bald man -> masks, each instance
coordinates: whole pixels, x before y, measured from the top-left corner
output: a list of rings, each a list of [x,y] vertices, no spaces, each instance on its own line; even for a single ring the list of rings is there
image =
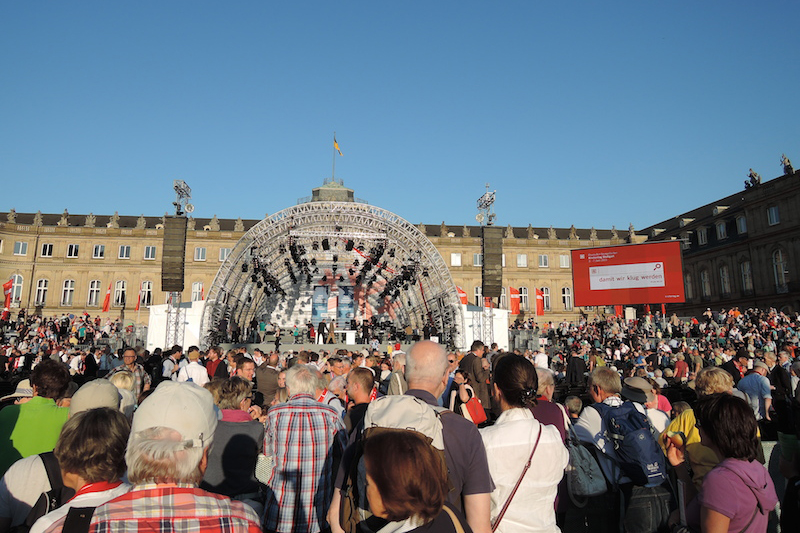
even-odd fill
[[[480,436],[475,425],[465,418],[451,411],[444,411],[441,417],[446,460],[450,481],[453,488],[447,497],[449,502],[460,509],[463,496],[463,511],[471,528],[474,533],[490,533],[490,496],[494,486],[488,467],[485,449]],[[432,341],[422,341],[412,346],[406,357],[405,375],[408,385],[407,394],[423,400],[433,407],[438,405],[437,399],[441,396],[448,382],[449,374],[447,355],[444,347]]]

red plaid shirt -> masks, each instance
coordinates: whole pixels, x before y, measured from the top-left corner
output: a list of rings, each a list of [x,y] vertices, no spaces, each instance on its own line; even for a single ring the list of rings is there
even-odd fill
[[[89,533],[135,533],[140,531],[151,533],[162,533],[178,531],[182,533],[261,533],[259,519],[251,507],[239,501],[232,501],[226,496],[210,493],[189,484],[150,484],[134,486],[131,491],[103,505],[96,508],[89,527]],[[54,526],[63,525],[57,522]]]

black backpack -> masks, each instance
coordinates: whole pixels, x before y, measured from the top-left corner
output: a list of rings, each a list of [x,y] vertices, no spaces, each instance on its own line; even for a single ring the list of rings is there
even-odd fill
[[[64,486],[58,461],[55,457],[53,451],[39,454],[45,468],[51,488],[49,491],[42,493],[37,501],[34,505],[26,518],[24,524],[15,529],[17,531],[28,531],[39,518],[52,511],[60,507],[74,496],[75,492],[72,488]]]

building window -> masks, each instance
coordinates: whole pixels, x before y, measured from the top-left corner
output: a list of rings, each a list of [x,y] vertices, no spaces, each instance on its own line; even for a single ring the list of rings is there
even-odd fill
[[[156,258],[156,246],[150,245],[144,247],[144,259],[147,260],[155,260]]]
[[[89,289],[87,302],[87,306],[92,307],[98,307],[101,288],[101,280],[91,280],[89,285]]]
[[[527,268],[528,264],[527,259],[527,254],[517,254],[517,258],[516,262],[518,268]]]
[[[229,256],[231,252],[231,248],[220,248],[219,257],[219,262],[223,262],[226,261]],[[452,261],[452,256],[451,259]]]
[[[789,274],[787,261],[783,252],[779,249],[774,252],[772,256],[773,262],[773,268],[775,285],[777,292],[784,293],[788,291]]]
[[[700,271],[701,292],[702,298],[709,298],[711,295],[711,287],[709,274],[707,270]]]
[[[527,287],[519,287],[520,295],[520,307],[521,311],[529,311],[529,296]]]
[[[753,291],[753,282],[751,262],[749,261],[743,261],[740,265],[740,270],[742,286],[743,291]]]
[[[549,259],[548,255],[544,254],[540,254],[538,257],[538,264],[540,268],[548,268],[549,266]]]
[[[65,306],[68,307],[73,305],[75,286],[75,280],[65,280],[63,284],[61,299],[61,306]]]
[[[682,250],[688,250],[690,247],[690,241],[688,233],[685,233],[685,232],[680,234],[680,245]]]
[[[204,247],[195,247],[194,256],[194,260],[197,261],[205,261],[206,259],[206,248]]]
[[[145,307],[149,307],[152,303],[152,287],[153,283],[150,281],[143,281],[141,285],[141,304]]]
[[[477,267],[481,267],[483,264],[483,254],[478,253],[474,253],[476,254],[473,254],[473,266]]]
[[[119,247],[119,251],[118,258],[121,259],[130,259],[131,251],[131,246],[129,245],[120,245]]]
[[[204,299],[203,284],[200,282],[194,282],[192,285],[191,301],[200,301]]]
[[[458,267],[462,266],[462,262],[461,253],[451,253],[450,255],[450,259],[451,267]]]
[[[501,288],[501,291],[499,307],[501,309],[508,309],[507,294],[507,290],[505,286]]]
[[[772,206],[767,209],[768,223],[771,226],[776,225],[780,223],[780,219],[778,206]]]
[[[698,240],[698,244],[701,245],[706,245],[707,243],[707,228],[699,228],[697,231]]]
[[[722,240],[726,238],[727,238],[727,230],[725,222],[718,222],[715,227],[716,227],[716,232],[717,240]]]
[[[96,259],[102,259],[104,258],[105,250],[105,245],[99,244],[93,246],[93,258]]]
[[[49,282],[47,279],[39,279],[37,282],[35,301],[34,306],[46,306],[46,299]]]
[[[684,277],[685,289],[685,295],[687,299],[693,299],[693,291],[692,278],[691,273],[686,273]]]
[[[739,234],[743,234],[747,233],[747,221],[745,216],[740,216],[736,218],[737,233]]]
[[[479,307],[483,307],[482,288],[483,287],[477,286],[474,291],[475,305]]]
[[[27,255],[28,242],[16,241],[14,245],[14,250],[13,254],[19,256],[23,256]]]
[[[573,307],[572,302],[571,289],[568,287],[564,287],[562,290],[562,301],[565,311],[571,311]]]
[[[13,302],[20,302],[24,281],[23,276],[15,273],[12,277],[12,288],[11,297]]]
[[[563,254],[559,256],[559,260],[560,268],[570,268],[570,256],[567,254]]]
[[[501,254],[501,266],[504,268],[506,265],[506,256],[503,252],[503,254]]]
[[[113,305],[116,307],[124,307],[126,302],[126,288],[127,286],[126,281],[120,280],[115,283]]]
[[[53,249],[54,245],[51,243],[43,243],[42,246],[41,253],[41,257],[52,257],[53,255]]]
[[[77,244],[69,244],[67,248],[67,253],[66,257],[69,258],[77,258],[79,253],[79,245]]]
[[[721,265],[719,269],[720,286],[721,292],[723,296],[731,294],[731,286],[730,279],[729,270],[727,265]]]
[[[543,287],[542,290],[543,302],[543,306],[545,311],[550,311],[551,309],[551,303],[550,292],[549,287]]]

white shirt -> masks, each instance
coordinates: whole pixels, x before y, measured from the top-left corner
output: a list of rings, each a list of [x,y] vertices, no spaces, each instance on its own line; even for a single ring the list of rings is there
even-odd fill
[[[126,493],[130,490],[131,485],[124,483],[114,488],[105,491],[84,493],[76,496],[62,506],[39,518],[30,529],[30,533],[42,533],[57,521],[66,515],[71,507],[97,507],[117,497]]]
[[[568,453],[555,426],[546,426],[539,423],[527,408],[513,408],[502,413],[494,425],[479,430],[486,449],[489,469],[496,488],[491,494],[491,515],[493,519],[497,516],[517,482],[534,446],[540,427],[542,431],[540,440],[529,469],[497,529],[497,533],[534,532],[559,533],[556,523],[554,505],[558,484],[562,478],[569,459]]]
[[[177,380],[179,382],[186,382],[190,380],[199,386],[203,386],[210,381],[209,380],[207,369],[201,365],[197,361],[193,361],[179,370]]]
[[[537,352],[534,358],[534,365],[537,367],[547,369],[548,367],[548,358],[546,353],[542,352]]]

